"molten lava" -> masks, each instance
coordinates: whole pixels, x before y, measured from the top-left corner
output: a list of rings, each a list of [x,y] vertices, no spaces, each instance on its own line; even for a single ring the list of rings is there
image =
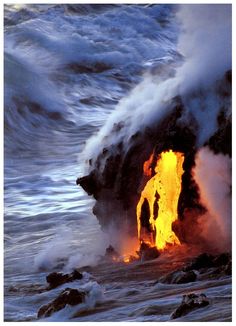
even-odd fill
[[[155,167],[155,174],[147,183],[141,194],[141,196],[137,206],[137,214],[138,236],[141,243],[145,243],[151,246],[156,246],[160,251],[170,244],[172,245],[181,244],[178,238],[172,230],[172,224],[178,217],[177,209],[179,196],[181,191],[181,180],[183,172],[182,166],[184,161],[184,154],[170,150],[161,154]],[[148,161],[144,162],[144,175],[150,175],[150,166],[154,157],[152,154]]]

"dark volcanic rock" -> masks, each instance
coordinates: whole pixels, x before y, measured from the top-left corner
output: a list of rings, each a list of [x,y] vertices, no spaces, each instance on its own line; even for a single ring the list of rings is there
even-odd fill
[[[164,276],[159,279],[159,282],[163,283],[174,284],[182,284],[196,281],[197,277],[196,273],[192,271],[185,272],[183,271],[176,271],[174,272]]]
[[[232,275],[232,261],[231,261],[228,263],[227,264],[225,267],[224,271],[226,275]]]
[[[186,271],[190,271],[194,269],[197,270],[198,270],[202,268],[209,268],[214,266],[213,260],[214,258],[215,257],[211,255],[206,253],[203,253],[197,257],[188,265],[182,270]]]
[[[196,185],[191,175],[196,150],[195,147],[196,136],[191,128],[194,123],[188,126],[182,126],[180,122],[183,106],[179,97],[175,97],[169,106],[173,107],[173,111],[161,120],[139,132],[134,135],[130,139],[129,150],[125,149],[122,142],[112,146],[112,148],[104,147],[96,159],[90,160],[91,172],[86,176],[77,179],[77,184],[81,186],[89,195],[93,195],[96,201],[93,211],[97,217],[103,229],[112,224],[117,228],[126,227],[130,234],[136,234],[137,229],[136,212],[136,207],[140,197],[140,191],[143,186],[149,179],[143,175],[143,165],[150,157],[153,152],[153,158],[151,176],[155,173],[155,166],[161,152],[168,150],[179,151],[185,154],[185,166],[187,167],[184,172],[182,186],[183,190],[179,202],[179,215],[183,217],[184,211],[184,207],[199,207],[199,198]],[[125,123],[115,123],[112,133],[118,136],[123,131]],[[122,219],[121,216],[127,216],[127,219]]]
[[[160,255],[160,253],[156,247],[151,247],[145,243],[143,241],[140,246],[139,252],[138,250],[137,253],[139,256],[141,261],[153,260],[154,259],[158,258]]]
[[[97,192],[98,194],[100,187],[101,189],[101,185],[98,181],[95,172],[91,172],[89,176],[81,177],[82,178],[77,178],[76,183],[77,185],[80,184],[84,190],[89,194],[87,195],[93,195],[96,200]]]
[[[150,247],[150,248],[142,252],[141,259],[143,261],[152,260],[158,258],[160,254],[156,247]]]
[[[107,259],[115,261],[119,258],[119,254],[117,252],[113,247],[113,246],[110,245],[110,246],[106,248],[105,257],[104,255],[105,259]]]
[[[183,298],[181,303],[179,307],[172,313],[171,318],[171,319],[175,319],[185,315],[192,311],[193,310],[200,308],[205,307],[208,305],[209,305],[209,301],[206,296],[207,295],[203,294],[198,295],[194,293],[191,293],[187,295],[183,295]]]
[[[73,280],[78,280],[83,278],[83,275],[79,272],[76,270],[75,270],[70,274],[65,274],[54,272],[47,275],[46,279],[49,284],[49,285],[48,289],[52,289],[57,287],[65,283],[75,281]]]
[[[97,62],[94,64],[82,63],[82,64],[74,62],[67,65],[67,68],[75,73],[101,73],[105,71],[109,70],[113,67],[102,62]]]
[[[40,307],[37,317],[39,318],[48,317],[52,315],[53,313],[62,309],[68,304],[73,306],[84,302],[86,293],[81,291],[79,291],[76,289],[66,288],[66,289],[62,291],[56,299],[49,303]]]
[[[221,153],[229,155],[231,158],[232,154],[232,115],[227,114],[227,106],[230,107],[231,105],[232,83],[232,71],[230,70],[225,73],[224,83],[219,83],[218,88],[218,92],[221,96],[223,98],[228,100],[227,104],[222,106],[217,118],[218,128],[216,132],[212,135],[206,143],[216,154]]]
[[[161,277],[158,282],[170,284],[181,284],[185,283],[194,282],[197,280],[205,280],[216,279],[222,277],[226,275],[232,275],[232,261],[230,253],[223,253],[215,256],[205,253],[204,253],[194,258],[191,263],[189,263],[180,270],[177,270]],[[197,274],[194,270],[198,270]]]
[[[231,257],[230,253],[223,253],[217,256],[213,259],[213,263],[215,267],[219,267],[220,266],[229,264],[231,261]]]
[[[210,254],[206,253],[204,253],[196,257],[188,264],[183,268],[183,271],[199,270],[201,272],[199,273],[204,273],[211,269],[214,273],[215,274],[221,274],[225,272],[225,274],[230,273],[231,263],[232,259],[230,253],[222,253],[218,255],[214,256]]]
[[[97,157],[88,157],[90,171],[88,175],[78,179],[77,182],[88,194],[93,196],[96,200],[93,212],[97,217],[103,229],[107,229],[112,225],[117,229],[126,230],[132,235],[137,235],[137,225],[136,208],[142,190],[147,182],[155,173],[156,162],[163,151],[170,150],[183,153],[185,158],[183,166],[182,187],[178,202],[178,219],[172,225],[173,230],[181,242],[196,244],[202,243],[201,229],[197,219],[207,211],[200,202],[199,189],[192,175],[192,170],[195,164],[195,158],[198,147],[197,143],[199,128],[199,121],[190,113],[179,95],[166,102],[166,114],[160,118],[152,120],[149,125],[136,132],[127,139],[125,138],[130,130],[129,119],[122,119],[110,127],[110,134],[105,135],[101,142],[101,148]],[[231,86],[230,73],[228,73],[213,87],[223,105],[218,117],[218,130],[205,142],[204,146],[208,146],[216,153],[231,154],[231,120],[230,116]],[[153,154],[153,159],[150,169],[150,176],[144,175],[143,164],[149,159]],[[188,96],[195,98],[203,99],[205,94],[200,91]],[[148,221],[146,217],[147,210],[145,206],[142,214],[144,223],[148,226]],[[108,139],[114,140],[109,143]],[[188,117],[186,121],[186,111]],[[159,209],[156,205],[155,210]]]

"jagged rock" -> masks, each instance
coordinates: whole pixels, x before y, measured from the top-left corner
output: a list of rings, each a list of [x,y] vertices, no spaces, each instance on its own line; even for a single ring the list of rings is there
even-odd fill
[[[226,275],[232,275],[232,261],[230,261],[225,267],[224,271]]]
[[[115,249],[113,248],[114,247],[110,245],[110,246],[106,248],[105,257],[106,258],[110,259],[114,261],[118,260],[119,256],[119,255]]]
[[[220,274],[225,271],[230,272],[231,257],[231,253],[222,253],[218,255],[214,256],[210,254],[206,253],[204,253],[196,257],[187,265],[183,268],[183,271],[187,272],[185,271],[197,270],[201,273],[204,273],[208,271],[206,270],[213,269],[215,274]]]
[[[196,281],[197,275],[192,271],[185,272],[183,271],[175,271],[175,272],[168,274],[167,275],[160,278],[159,281],[159,282],[163,283],[174,284],[182,284]]]
[[[223,253],[215,256],[205,253],[204,253],[194,258],[191,263],[189,263],[180,270],[177,270],[161,277],[158,282],[170,284],[181,284],[191,282],[198,280],[206,280],[218,278],[223,276],[232,274],[232,261],[230,253]],[[197,274],[194,270],[198,271]]]
[[[182,207],[187,207],[191,206],[195,209],[199,202],[197,188],[193,186],[194,181],[191,176],[191,169],[194,163],[194,158],[196,150],[194,146],[196,137],[189,126],[179,126],[178,121],[181,117],[183,106],[180,98],[176,97],[170,105],[174,109],[168,116],[141,131],[133,135],[130,139],[129,150],[124,149],[122,141],[115,145],[113,143],[111,148],[104,146],[97,158],[90,160],[91,164],[91,169],[89,175],[77,179],[76,183],[82,187],[89,195],[93,195],[96,201],[93,212],[97,217],[103,229],[106,229],[111,224],[118,228],[126,227],[130,234],[136,234],[137,230],[136,225],[136,208],[140,195],[140,185],[144,182],[143,169],[144,162],[149,159],[150,155],[154,152],[153,171],[160,153],[170,149],[186,153],[185,164],[188,169],[184,169],[183,182],[182,186],[184,195],[182,195],[179,201],[180,216],[183,210]],[[119,134],[122,130],[123,126],[122,122],[115,124],[111,134]],[[121,219],[121,216],[127,216],[128,220]]]
[[[78,185],[80,184],[83,189],[89,194],[87,195],[93,195],[96,200],[97,193],[98,193],[101,186],[98,180],[97,179],[95,172],[91,172],[88,176],[80,177],[82,178],[77,178],[76,183]]]
[[[76,289],[66,288],[66,289],[62,291],[56,299],[51,302],[47,304],[42,306],[38,311],[38,315],[37,316],[38,318],[42,318],[51,316],[54,312],[58,311],[64,308],[67,304],[72,306],[83,303],[84,302],[86,293],[81,291],[79,291]]]
[[[160,254],[156,247],[150,247],[150,248],[144,251],[143,252],[141,256],[141,261],[153,260],[154,259],[158,258]]]
[[[48,289],[52,289],[57,287],[65,283],[75,281],[73,280],[78,280],[83,278],[83,275],[79,272],[76,270],[75,270],[70,274],[65,274],[54,272],[47,275],[46,280],[49,284],[49,285]]]
[[[183,153],[185,158],[183,166],[182,185],[178,203],[178,219],[172,225],[173,230],[179,239],[181,243],[201,244],[201,229],[197,219],[207,211],[201,204],[198,187],[192,175],[192,169],[195,164],[195,158],[198,147],[197,142],[199,130],[198,122],[193,114],[189,116],[186,124],[186,110],[185,105],[180,96],[176,96],[166,103],[166,114],[159,119],[151,121],[149,125],[140,129],[127,139],[126,135],[129,125],[125,119],[116,122],[108,135],[101,140],[101,147],[97,156],[87,158],[89,163],[89,174],[77,179],[77,184],[81,186],[88,194],[93,196],[96,200],[93,211],[104,231],[112,225],[121,232],[124,228],[132,235],[137,235],[137,222],[136,209],[141,192],[149,178],[143,174],[143,165],[153,153],[153,159],[150,178],[153,174],[160,153],[166,150],[171,150]],[[231,154],[230,140],[231,136],[231,120],[227,112],[229,106],[222,108],[222,112],[218,119],[218,128],[216,132],[204,145],[209,146],[214,152]],[[227,73],[219,82],[218,86],[219,100],[231,102],[231,90],[230,73]],[[110,143],[106,142],[109,138],[118,140]],[[202,92],[193,96],[203,97]]]
[[[139,251],[137,251],[138,257],[139,255],[141,261],[144,261],[151,260],[155,259],[159,257],[160,253],[156,247],[150,247],[149,245],[144,242],[142,242],[140,246],[140,247]]]
[[[231,260],[231,255],[228,253],[223,253],[219,255],[214,258],[213,261],[214,266],[216,266],[216,267],[229,264]]]
[[[192,269],[198,270],[202,268],[209,268],[214,266],[213,260],[214,258],[215,257],[211,255],[206,253],[203,253],[195,258],[190,264],[184,267],[183,271],[187,271],[194,270]]]
[[[187,295],[183,295],[183,298],[181,303],[179,307],[172,313],[171,318],[171,319],[175,319],[185,315],[192,311],[193,310],[204,307],[208,305],[209,305],[209,301],[206,296],[207,295],[203,294],[198,295],[194,293],[191,293]]]
[[[133,262],[137,261],[137,257],[132,255],[130,255],[129,258],[129,262]]]

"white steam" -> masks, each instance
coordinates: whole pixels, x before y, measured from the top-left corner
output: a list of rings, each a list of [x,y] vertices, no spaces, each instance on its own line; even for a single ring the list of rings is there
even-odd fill
[[[70,249],[69,243],[72,238],[72,234],[69,229],[64,229],[66,230],[60,230],[57,234],[55,238],[45,244],[42,249],[35,257],[34,262],[34,266],[36,270],[50,270],[59,264],[65,261],[66,257],[69,255]]]
[[[226,103],[226,100],[221,100],[216,91],[212,86],[219,79],[220,79],[227,70],[231,69],[232,63],[232,28],[231,5],[213,4],[208,4],[200,5],[193,4],[189,5],[182,5],[176,16],[182,24],[182,28],[183,32],[180,34],[178,46],[179,50],[185,57],[185,63],[177,70],[176,79],[178,80],[179,94],[181,94],[184,105],[187,109],[185,113],[186,124],[187,123],[189,114],[193,115],[197,122],[199,130],[197,134],[197,145],[201,146],[213,135],[217,128],[217,117],[221,108],[224,106],[230,109],[231,103]]]
[[[46,270],[50,271],[54,269],[59,267],[65,272],[72,272],[76,268],[87,266],[92,266],[96,265],[104,254],[106,249],[110,243],[109,240],[109,235],[99,232],[92,238],[89,243],[89,239],[81,243],[77,239],[82,235],[75,233],[74,234],[72,229],[68,227],[64,227],[64,229],[59,229],[56,234],[50,241],[45,243],[39,253],[35,256],[34,261],[34,266],[35,270]]]
[[[184,55],[185,60],[182,66],[177,67],[174,77],[166,77],[161,80],[161,76],[157,79],[156,77],[146,76],[141,84],[134,88],[127,98],[122,99],[99,132],[87,142],[83,155],[85,159],[94,158],[101,152],[104,147],[111,147],[121,141],[128,148],[129,139],[132,135],[155,122],[168,113],[170,109],[170,103],[173,98],[179,94],[182,98],[186,111],[182,121],[189,125],[189,115],[194,116],[198,124],[197,145],[202,146],[207,139],[214,133],[217,127],[217,116],[222,106],[221,102],[218,95],[212,86],[231,66],[231,5],[213,5],[200,4],[196,5],[180,5],[177,17],[182,27],[177,47],[179,52]],[[121,122],[123,126],[116,133],[113,129],[113,125]]]
[[[106,230],[106,242],[110,245],[112,245],[119,255],[122,257],[133,255],[135,256],[136,255],[136,251],[139,246],[139,241],[137,236],[133,236],[129,234],[129,231],[128,226],[122,225],[122,229],[117,228],[116,226],[111,223],[110,223]]]
[[[202,203],[207,209],[207,213],[199,219],[200,226],[202,229],[202,235],[211,247],[218,250],[229,250],[231,246],[231,224],[232,220],[231,205],[231,159],[227,156],[220,154],[216,155],[207,148],[206,147],[199,150],[196,157],[196,165],[193,171],[194,178],[199,187],[200,193],[200,199]]]
[[[186,60],[182,67],[180,67],[176,77],[182,79],[181,88],[182,86],[181,92],[185,94],[187,90],[191,90],[197,86],[195,85],[207,86],[216,80],[222,77],[225,71],[231,69],[231,62],[232,58],[231,49],[232,37],[231,24],[231,5],[213,4],[206,4],[202,5],[194,4],[189,5],[182,5],[181,8],[177,14],[177,17],[182,25],[183,32],[180,36],[178,46],[180,52],[185,56]]]

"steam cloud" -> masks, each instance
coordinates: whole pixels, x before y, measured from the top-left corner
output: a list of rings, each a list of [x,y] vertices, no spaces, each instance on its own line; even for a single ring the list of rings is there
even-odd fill
[[[200,191],[201,202],[207,209],[209,211],[198,220],[202,229],[202,235],[208,244],[213,248],[220,251],[229,250],[231,246],[231,159],[227,156],[220,154],[216,155],[206,147],[199,150],[196,159],[196,165],[193,171],[193,175],[199,187]]]
[[[182,120],[189,125],[189,117],[194,116],[198,125],[197,146],[202,146],[217,129],[217,116],[222,106],[220,99],[213,85],[227,70],[231,69],[231,5],[204,5],[181,5],[177,13],[177,17],[182,27],[177,48],[179,52],[183,55],[185,60],[183,64],[176,69],[175,76],[158,76],[158,78],[151,76],[146,76],[143,81],[133,89],[129,96],[121,100],[104,125],[96,135],[89,139],[84,150],[83,155],[85,159],[97,157],[104,147],[108,147],[117,144],[121,141],[128,148],[130,137],[138,131],[158,120],[169,112],[171,99],[178,95],[182,98],[185,108],[185,115]],[[114,133],[113,125],[122,122],[122,127],[118,133]]]
[[[179,51],[185,56],[185,62],[177,71],[176,78],[178,81],[179,92],[182,96],[183,103],[187,109],[186,114],[186,124],[189,115],[193,115],[198,123],[197,145],[201,146],[213,135],[217,128],[217,117],[223,105],[230,107],[232,103],[222,103],[217,92],[213,86],[216,81],[221,78],[226,71],[231,69],[232,61],[231,47],[232,49],[231,5],[182,5],[180,11],[176,14],[182,25],[183,32],[180,35],[178,46]]]
[[[181,23],[183,32],[180,35],[178,46],[180,52],[185,56],[186,60],[184,64],[179,69],[176,77],[182,79],[181,85],[182,89],[181,93],[186,93],[186,91],[197,86],[197,85],[208,86],[213,82],[220,78],[227,70],[231,69],[232,54],[231,53],[231,40],[232,36],[231,27],[231,5],[210,5],[212,4],[200,5],[193,4],[191,5],[182,5],[177,14],[177,17]]]
[[[67,227],[68,228],[63,227],[63,229],[59,228],[57,231],[56,236],[49,241],[44,244],[39,252],[34,259],[34,266],[35,270],[51,270],[59,266],[63,266],[63,272],[72,272],[74,268],[77,268],[89,265],[91,266],[96,265],[101,257],[104,253],[106,248],[111,242],[109,242],[109,236],[102,233],[98,234],[94,242],[90,244],[90,246],[73,247],[73,243],[77,242],[77,235],[72,232],[71,228]]]

